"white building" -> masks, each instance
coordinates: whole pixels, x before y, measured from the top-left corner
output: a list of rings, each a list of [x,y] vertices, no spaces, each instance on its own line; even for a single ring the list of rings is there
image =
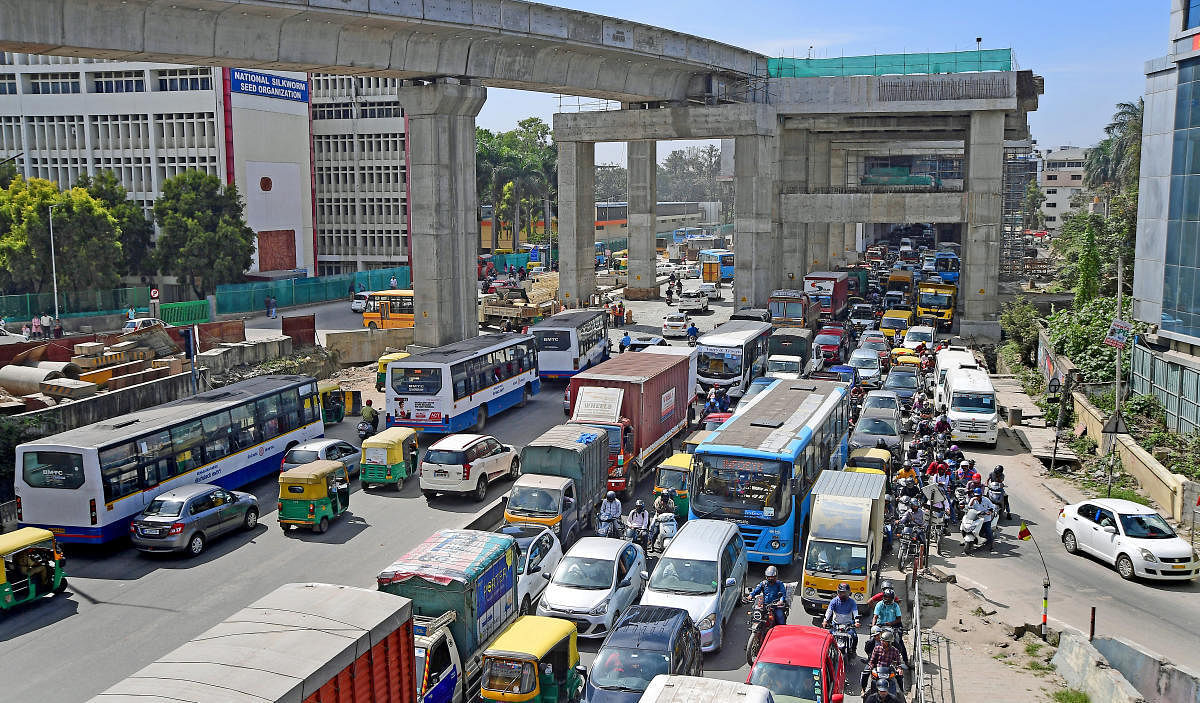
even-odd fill
[[[1055,232],[1062,227],[1065,215],[1076,208],[1071,201],[1083,191],[1084,167],[1087,149],[1073,146],[1063,146],[1055,150],[1048,150],[1042,154],[1042,163],[1039,175],[1039,185],[1046,197],[1041,209],[1045,217],[1045,226],[1048,231]]]

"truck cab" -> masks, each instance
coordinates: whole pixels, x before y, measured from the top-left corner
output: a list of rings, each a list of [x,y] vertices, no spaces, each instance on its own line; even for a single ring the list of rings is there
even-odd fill
[[[802,575],[801,601],[805,611],[811,614],[820,614],[835,595],[838,584],[844,582],[850,585],[852,598],[863,607],[874,592],[882,550],[886,477],[880,473],[863,473],[840,471],[824,471],[812,488],[812,507]]]
[[[534,474],[523,474],[514,483],[505,508],[504,523],[512,525],[539,525],[549,527],[559,539],[565,549],[578,537],[587,524],[588,514],[586,507],[580,504],[574,482],[571,478]]]
[[[448,612],[436,618],[415,617],[413,625],[417,679],[417,694],[419,703],[464,702],[463,663],[459,654],[457,645],[449,628],[456,616],[455,612]]]

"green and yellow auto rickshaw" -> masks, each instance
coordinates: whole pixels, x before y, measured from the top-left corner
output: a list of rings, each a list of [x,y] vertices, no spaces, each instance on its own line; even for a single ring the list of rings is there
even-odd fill
[[[689,499],[688,488],[691,465],[692,455],[688,453],[675,453],[656,468],[653,494],[658,495],[664,492],[668,493],[674,502],[677,521],[681,524],[687,519],[689,507]]]
[[[391,427],[362,441],[359,478],[364,489],[370,486],[392,485],[396,491],[401,490],[405,478],[416,473],[418,457],[417,433],[414,429],[403,427]]]
[[[577,647],[577,630],[574,624],[564,619],[536,616],[521,616],[484,651],[482,667],[481,697],[486,701],[499,701],[507,703],[572,703],[581,699],[583,694],[583,678],[578,669],[580,660]]]
[[[327,460],[318,460],[288,470],[279,474],[278,522],[286,532],[287,526],[307,526],[317,533],[327,532],[330,521],[341,515],[349,508],[349,477],[346,466],[341,461]]]
[[[325,424],[339,424],[346,416],[345,401],[345,393],[338,382],[327,380],[318,382],[318,391],[320,398],[322,410],[322,419]]]
[[[845,470],[877,471],[890,478],[894,467],[895,458],[891,452],[885,449],[877,448],[863,448],[852,451],[847,460]]]
[[[35,600],[45,594],[60,592],[66,588],[65,558],[60,551],[52,533],[45,529],[26,527],[0,536],[0,556],[3,560],[3,569],[0,573],[0,611],[8,610],[16,606]]]
[[[378,359],[377,369],[376,392],[383,392],[387,382],[386,377],[388,363],[401,360],[408,357],[410,354],[403,352],[386,353]]]

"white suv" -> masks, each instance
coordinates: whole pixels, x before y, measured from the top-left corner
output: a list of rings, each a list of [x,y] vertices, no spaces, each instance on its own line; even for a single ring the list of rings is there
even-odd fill
[[[502,444],[492,436],[473,434],[455,434],[440,439],[429,448],[420,464],[420,487],[424,496],[430,501],[439,493],[453,493],[473,496],[478,503],[486,498],[488,486],[491,481],[505,477],[516,478],[519,473],[519,453],[511,446]]]

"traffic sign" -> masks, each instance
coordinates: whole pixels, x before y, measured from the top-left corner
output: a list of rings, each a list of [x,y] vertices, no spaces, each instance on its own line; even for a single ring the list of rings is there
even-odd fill
[[[1106,336],[1103,343],[1121,350],[1125,349],[1129,334],[1132,328],[1131,323],[1118,319],[1114,319]]]
[[[160,297],[160,293],[159,289],[155,288],[150,288],[150,299],[156,300]]]
[[[1102,429],[1102,434],[1128,434],[1128,429],[1125,422],[1120,414],[1115,414],[1111,416]]]

